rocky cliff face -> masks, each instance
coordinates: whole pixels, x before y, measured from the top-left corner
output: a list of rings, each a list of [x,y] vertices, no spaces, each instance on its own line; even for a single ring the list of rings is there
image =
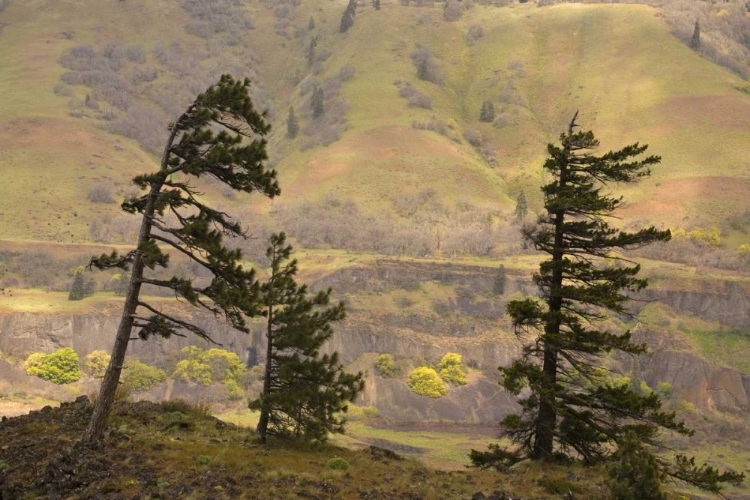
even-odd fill
[[[516,292],[529,294],[535,291],[528,277],[509,269],[507,273],[506,293],[499,297],[491,294],[496,270],[488,267],[419,263],[386,260],[347,268],[320,277],[311,284],[313,291],[333,287],[337,297],[344,299],[359,298],[355,307],[350,307],[348,319],[336,327],[336,334],[328,349],[339,351],[346,363],[355,363],[369,353],[390,353],[398,358],[423,359],[434,362],[447,352],[460,352],[469,366],[482,370],[484,374],[470,386],[454,389],[445,399],[431,400],[414,396],[401,380],[371,378],[363,403],[377,405],[384,414],[398,420],[443,419],[476,422],[494,422],[513,408],[513,402],[495,384],[497,366],[508,364],[517,354],[519,346],[503,313],[509,297]],[[644,336],[647,342],[657,348],[652,356],[644,360],[639,368],[644,379],[653,387],[664,381],[670,382],[679,396],[700,407],[734,411],[750,408],[750,378],[735,370],[711,366],[684,346],[664,344],[661,332]],[[101,305],[100,309],[84,314],[0,313],[0,351],[22,358],[33,352],[48,352],[63,346],[71,346],[82,356],[96,349],[110,350],[119,317],[117,307]],[[650,291],[650,296],[684,314],[693,314],[708,320],[726,321],[733,326],[750,326],[749,294],[739,285],[728,284],[684,291],[666,288]],[[429,282],[450,286],[454,292],[441,311],[378,310],[367,306],[368,299],[399,290],[414,290]],[[195,316],[195,311],[181,310],[181,314],[190,316],[228,349],[238,353],[248,364],[256,364],[265,347],[261,324],[254,325],[250,334],[242,334],[211,318]],[[157,364],[168,354],[194,342],[190,337],[131,342],[130,355]],[[373,369],[370,365],[358,369]],[[163,307],[177,308],[172,304]]]

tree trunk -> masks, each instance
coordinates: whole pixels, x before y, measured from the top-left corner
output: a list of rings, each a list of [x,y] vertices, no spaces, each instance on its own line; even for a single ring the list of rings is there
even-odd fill
[[[95,404],[94,412],[84,433],[82,439],[83,443],[91,443],[101,439],[106,425],[106,421],[112,408],[133,326],[134,320],[133,316],[137,310],[144,267],[141,250],[136,250],[132,266],[132,273],[120,323],[111,355],[111,359],[101,385],[100,391]],[[151,216],[153,216],[155,202],[159,189],[153,187],[151,191],[140,229],[138,243],[139,247],[149,239],[151,228]]]
[[[536,423],[534,447],[530,456],[536,460],[542,460],[552,456],[554,448],[554,438],[556,426],[557,414],[555,385],[557,380],[558,358],[557,348],[555,343],[560,331],[561,321],[564,243],[563,239],[565,208],[555,207],[554,230],[554,244],[552,256],[553,269],[548,301],[548,319],[545,325],[544,337],[542,341],[544,351],[542,372],[544,385],[541,389],[539,396],[539,409]],[[567,179],[567,159],[571,153],[569,144],[563,148],[564,162],[560,166],[559,189],[564,189]],[[575,120],[575,116],[569,126],[568,137],[572,136]]]
[[[267,330],[266,334],[267,340],[266,360],[264,378],[263,389],[261,397],[261,413],[256,431],[258,435],[260,443],[265,445],[270,413],[270,409],[268,399],[271,389],[272,367],[273,345],[273,303],[275,299],[274,295],[273,284],[274,276],[271,276],[269,282],[270,286],[268,291]],[[276,255],[276,250],[274,245],[271,258],[275,263]]]
[[[156,203],[163,184],[160,182],[152,184],[144,211],[138,239],[138,245],[133,259],[131,276],[121,319],[117,332],[111,355],[111,359],[101,385],[92,416],[82,438],[82,443],[92,443],[101,439],[105,428],[107,419],[111,411],[123,366],[134,322],[134,316],[138,305],[144,269],[141,247],[151,238],[152,222]],[[160,171],[166,171],[168,167],[169,153],[179,130],[175,123],[172,129],[164,150],[160,167]],[[194,108],[194,104],[177,121],[181,120]]]

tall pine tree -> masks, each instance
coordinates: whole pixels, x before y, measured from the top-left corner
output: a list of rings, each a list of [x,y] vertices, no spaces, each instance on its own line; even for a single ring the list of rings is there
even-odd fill
[[[701,43],[700,30],[700,26],[698,20],[696,20],[694,26],[694,31],[690,41],[690,47],[694,50],[699,50]]]
[[[506,466],[523,459],[546,460],[562,455],[579,458],[590,464],[606,459],[632,434],[646,446],[658,446],[658,432],[663,428],[682,434],[692,433],[673,414],[662,411],[660,397],[655,392],[644,396],[633,391],[628,385],[614,382],[601,367],[601,357],[613,351],[635,355],[644,353],[647,347],[631,343],[630,331],[615,332],[601,326],[610,315],[626,313],[625,301],[647,286],[647,280],[637,276],[641,266],[615,256],[614,250],[640,247],[652,242],[669,240],[671,233],[651,227],[630,233],[611,227],[607,221],[622,202],[622,198],[609,196],[601,191],[615,183],[630,183],[650,175],[650,167],[661,161],[655,155],[639,159],[648,146],[636,144],[598,156],[591,153],[599,144],[592,132],[578,132],[575,115],[561,139],[561,146],[548,145],[549,157],[543,166],[553,180],[543,187],[546,213],[525,235],[537,249],[550,255],[533,279],[540,291],[541,298],[510,301],[507,309],[520,338],[526,340],[521,358],[507,367],[501,367],[501,385],[515,396],[528,387],[529,395],[520,399],[521,413],[508,416],[501,422],[503,433],[516,445],[505,450],[494,444],[489,452],[472,451],[471,459],[478,466]],[[738,475],[698,467],[688,459],[680,456],[672,466],[660,462],[663,471],[712,491],[718,490],[721,482],[741,479]],[[619,265],[606,265],[613,258]]]
[[[83,437],[84,443],[100,440],[112,405],[133,329],[142,341],[154,336],[166,338],[187,331],[212,342],[207,332],[195,324],[165,312],[142,297],[140,288],[145,284],[169,290],[187,303],[224,318],[236,329],[247,332],[244,316],[259,314],[259,287],[253,271],[241,267],[241,252],[225,247],[223,236],[244,237],[241,226],[227,214],[206,205],[188,179],[213,178],[234,190],[250,193],[256,190],[271,198],[279,194],[275,171],[265,169],[266,136],[270,129],[263,115],[255,110],[248,94],[249,80],[238,81],[224,74],[218,83],[202,93],[170,127],[170,134],[157,172],[136,176],[132,182],[146,193],[126,201],[121,205],[126,212],[142,214],[137,248],[122,256],[115,252],[92,259],[91,265],[101,269],[113,268],[132,269],[122,315],[109,363],[91,419]],[[170,247],[207,273],[210,278],[197,280],[175,276],[165,280],[148,276],[150,270],[168,267],[169,255],[162,251],[162,247]]]
[[[271,236],[267,254],[271,264],[270,278],[261,286],[262,301],[265,308],[267,346],[263,390],[259,398],[250,403],[250,408],[261,411],[257,432],[261,442],[265,444],[268,434],[299,439],[324,441],[329,433],[343,433],[345,421],[341,415],[364,387],[362,372],[355,375],[345,373],[336,353],[320,355],[320,349],[331,337],[333,333],[330,323],[342,320],[345,315],[344,304],[329,306],[331,290],[322,291],[310,297],[306,286],[296,284],[297,260],[289,260],[293,248],[286,244],[285,233]]]

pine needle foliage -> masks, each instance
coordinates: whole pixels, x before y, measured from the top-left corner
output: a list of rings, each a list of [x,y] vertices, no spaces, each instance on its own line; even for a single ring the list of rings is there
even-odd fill
[[[351,374],[345,372],[336,352],[329,354],[320,354],[321,347],[334,335],[330,324],[345,318],[344,304],[330,305],[331,288],[310,296],[306,285],[297,285],[295,278],[298,268],[296,260],[290,260],[292,247],[287,244],[284,232],[272,235],[267,252],[271,265],[270,276],[261,286],[262,301],[265,308],[267,344],[263,390],[259,398],[250,403],[250,408],[261,411],[257,432],[261,442],[265,443],[268,435],[311,441],[325,441],[329,433],[343,433],[348,405],[364,388],[363,373]]]
[[[237,80],[223,74],[219,81],[200,95],[170,127],[170,134],[157,172],[136,176],[132,182],[145,193],[122,203],[123,211],[142,216],[137,248],[123,255],[114,252],[92,259],[90,265],[99,269],[119,268],[131,271],[130,281],[112,355],[89,426],[83,437],[84,443],[100,440],[123,366],[126,350],[134,328],[140,340],[158,337],[184,336],[186,330],[209,342],[215,342],[204,329],[189,321],[167,313],[140,297],[141,286],[145,284],[171,291],[176,297],[217,317],[222,317],[234,328],[247,333],[245,317],[259,314],[260,289],[253,270],[241,267],[241,252],[224,245],[224,237],[246,237],[240,225],[228,215],[205,204],[190,179],[213,178],[232,190],[250,193],[257,191],[271,198],[280,194],[275,171],[266,169],[266,136],[270,129],[263,114],[256,111],[248,94],[249,80]],[[189,259],[193,264],[206,271],[210,278],[198,280],[180,276],[162,279],[149,276],[149,270],[168,267],[169,257],[162,247],[171,248]]]
[[[549,157],[543,166],[553,180],[542,187],[546,211],[535,226],[524,229],[525,236],[537,250],[547,253],[551,258],[542,262],[533,280],[540,290],[540,297],[511,301],[507,309],[520,339],[525,341],[521,357],[508,367],[501,367],[501,386],[516,396],[528,388],[529,395],[520,399],[521,413],[508,415],[501,423],[503,435],[516,444],[510,448],[491,447],[489,452],[472,451],[471,459],[479,467],[504,467],[525,459],[546,460],[564,457],[581,459],[589,465],[607,460],[631,434],[646,447],[658,447],[660,428],[686,435],[693,434],[673,413],[663,411],[660,396],[656,393],[642,395],[602,374],[601,357],[613,351],[633,355],[645,354],[647,346],[631,343],[631,333],[611,331],[603,327],[603,321],[611,315],[627,314],[626,302],[647,286],[647,280],[638,277],[640,266],[612,253],[616,250],[636,248],[654,242],[670,240],[670,232],[650,227],[630,233],[613,227],[607,222],[623,200],[606,192],[612,184],[635,182],[650,175],[650,168],[661,161],[656,155],[638,159],[647,149],[646,145],[633,144],[598,156],[592,153],[599,145],[592,132],[577,131],[576,114],[560,139],[561,145],[548,145]],[[719,482],[741,478],[696,467],[689,459],[679,459],[673,466],[660,462],[663,471],[709,490],[719,490]]]

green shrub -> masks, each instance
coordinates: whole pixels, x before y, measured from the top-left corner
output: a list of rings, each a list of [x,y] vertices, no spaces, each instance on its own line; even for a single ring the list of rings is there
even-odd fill
[[[447,394],[448,390],[444,383],[434,369],[427,367],[420,367],[413,370],[409,376],[408,385],[415,394],[434,398],[438,398]]]
[[[111,357],[107,352],[100,350],[95,350],[88,354],[85,359],[83,371],[94,378],[103,378],[109,363]]]
[[[536,481],[547,493],[557,495],[565,495],[571,493],[580,493],[582,488],[578,485],[565,478],[542,477]]]
[[[327,468],[335,470],[347,470],[350,466],[348,462],[342,458],[338,457],[334,457],[327,462],[326,465]]]
[[[467,382],[466,376],[467,368],[463,365],[461,355],[456,353],[447,353],[441,360],[438,365],[439,375],[444,381],[454,385],[465,385]]]
[[[79,362],[78,356],[72,348],[62,348],[51,354],[33,353],[27,359],[24,365],[27,374],[38,377],[57,384],[66,384],[74,382],[80,379]]]
[[[391,377],[395,375],[397,371],[397,366],[394,357],[390,354],[385,353],[378,356],[375,360],[375,366],[378,371],[382,376],[387,377]]]
[[[240,398],[244,396],[240,383],[247,370],[245,365],[236,354],[222,349],[214,348],[207,350],[194,346],[184,348],[181,352],[184,359],[177,363],[174,374],[175,378],[185,381],[192,381],[207,386],[214,382],[219,382],[225,385],[229,391],[231,397]]]
[[[205,455],[201,455],[196,458],[196,461],[201,465],[207,465],[211,463],[211,458]]]
[[[166,380],[167,376],[165,372],[157,368],[135,360],[127,361],[125,369],[123,371],[123,381],[135,392],[140,392],[147,391],[157,386]]]

